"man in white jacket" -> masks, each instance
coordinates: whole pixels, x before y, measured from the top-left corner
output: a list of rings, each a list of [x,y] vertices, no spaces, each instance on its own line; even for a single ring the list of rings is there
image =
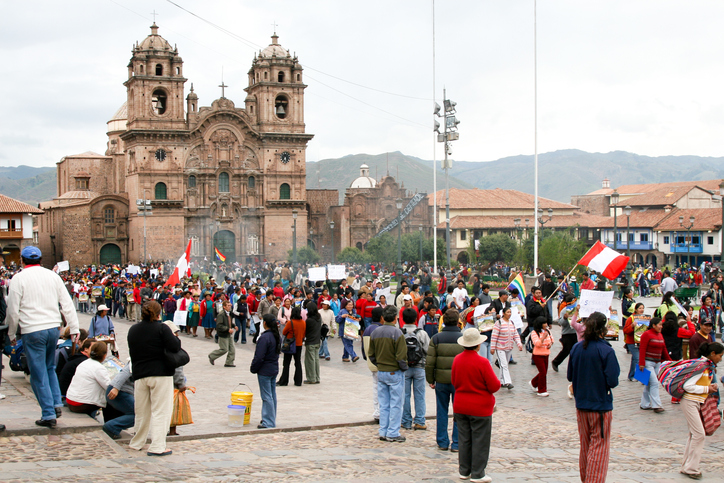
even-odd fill
[[[36,421],[38,426],[52,427],[56,426],[56,418],[61,416],[62,402],[59,385],[55,369],[55,352],[63,317],[69,328],[72,338],[76,339],[79,333],[79,324],[72,300],[61,279],[56,273],[40,266],[42,259],[41,251],[37,247],[29,246],[20,251],[24,269],[11,279],[8,291],[7,310],[8,336],[14,346],[18,327],[20,327],[23,344],[30,372],[31,386],[42,411],[41,419]]]

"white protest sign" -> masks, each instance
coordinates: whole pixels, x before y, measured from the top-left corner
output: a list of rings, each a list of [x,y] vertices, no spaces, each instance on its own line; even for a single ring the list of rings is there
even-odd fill
[[[674,298],[672,298],[673,301],[679,310],[681,314],[683,314],[686,316],[688,316],[688,311]]]
[[[517,307],[518,306],[511,306],[511,317],[510,319],[513,323],[516,329],[522,329],[523,327],[523,323],[521,315]]]
[[[473,316],[475,318],[482,316],[483,316],[485,311],[491,304],[483,304],[485,305],[480,305],[475,308]]]
[[[140,273],[140,267],[132,264],[129,264],[127,268],[126,269],[126,273],[129,274],[134,275]]]
[[[156,276],[157,278],[159,274],[159,270],[157,269],[151,269],[150,271],[150,275],[155,278]]]
[[[599,312],[610,318],[610,309],[614,293],[613,291],[598,291],[582,289],[578,304],[580,308],[579,313],[580,317],[587,317],[595,312]]]
[[[375,301],[379,301],[381,295],[384,295],[386,299],[387,304],[394,304],[394,301],[390,301],[392,287],[388,287],[386,288],[378,289],[376,292],[375,297]]]
[[[59,273],[65,271],[69,271],[69,261],[62,261],[57,263],[57,272]]]
[[[327,265],[328,277],[331,280],[341,280],[346,279],[346,271],[344,265],[334,265],[331,264]]]
[[[308,279],[313,282],[320,281],[326,281],[326,267],[310,267],[308,270]]]

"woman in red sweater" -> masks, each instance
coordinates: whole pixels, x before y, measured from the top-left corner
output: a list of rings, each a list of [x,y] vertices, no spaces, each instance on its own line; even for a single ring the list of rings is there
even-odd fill
[[[639,353],[639,367],[642,372],[645,368],[650,371],[649,382],[644,388],[640,405],[641,409],[648,410],[652,409],[657,413],[664,412],[659,395],[659,382],[657,376],[661,362],[671,360],[667,350],[663,336],[661,335],[662,321],[659,317],[653,317],[650,322],[648,329],[641,335]]]
[[[458,339],[458,343],[466,349],[455,357],[452,366],[451,381],[455,389],[455,396],[453,404],[454,417],[459,433],[459,471],[461,479],[468,479],[472,482],[491,482],[492,478],[484,474],[489,457],[492,423],[492,415],[495,404],[494,393],[500,389],[501,385],[488,360],[477,353],[480,345],[487,340],[475,327],[464,330],[463,336]]]

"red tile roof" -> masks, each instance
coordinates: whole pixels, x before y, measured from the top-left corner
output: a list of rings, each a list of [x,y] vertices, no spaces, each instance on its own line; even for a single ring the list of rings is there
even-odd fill
[[[709,191],[705,188],[697,186],[681,186],[679,187],[663,187],[619,202],[617,206],[621,207],[627,205],[632,206],[660,206],[673,205],[693,190],[697,190]]]
[[[520,218],[521,228],[525,228],[525,217],[515,216],[456,216],[451,218],[451,229],[511,229],[515,228],[515,219]],[[581,213],[577,213],[572,215],[554,215],[549,222],[544,225],[545,228],[567,228],[576,226],[597,228],[608,218],[600,216]],[[529,218],[529,229],[533,229],[533,219],[532,214]],[[444,229],[447,223],[443,221],[438,224],[438,229]],[[542,219],[547,220],[547,213]]]
[[[673,189],[673,188],[686,187],[692,188],[698,186],[709,191],[718,192],[721,179],[713,180],[683,181],[663,183],[639,184],[623,185],[615,188],[622,195],[645,194],[664,188]],[[586,194],[589,195],[609,195],[613,192],[614,188],[602,188]]]
[[[0,194],[0,213],[19,213],[38,214],[42,214],[43,211],[33,206],[28,204]]]
[[[450,209],[531,209],[531,214],[534,207],[534,195],[514,190],[509,190],[497,188],[492,190],[470,189],[462,189],[450,188]],[[579,210],[577,206],[539,197],[539,207],[545,210],[549,208]],[[445,190],[441,190],[435,193],[439,208],[445,208]],[[433,196],[428,196],[429,205],[434,207]]]
[[[702,209],[680,209],[672,210],[669,216],[661,222],[654,228],[658,231],[681,231],[682,228],[679,222],[679,217],[683,215],[683,222],[684,226],[688,226],[690,222],[689,220],[691,216],[695,217],[692,230],[703,231],[715,231],[719,230],[722,224],[722,210],[719,208],[706,208]]]
[[[630,217],[630,228],[653,228],[665,218],[669,216],[671,212],[667,213],[664,209],[644,210],[641,210],[633,208]],[[608,217],[601,217],[603,220],[599,226],[602,228],[614,228],[614,216]],[[624,214],[619,213],[616,220],[619,228],[625,228],[627,224],[627,218]]]

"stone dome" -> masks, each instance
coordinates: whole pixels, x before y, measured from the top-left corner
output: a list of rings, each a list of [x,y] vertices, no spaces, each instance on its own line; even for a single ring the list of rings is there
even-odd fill
[[[75,190],[73,191],[69,191],[58,197],[58,199],[65,200],[80,200],[85,199],[90,200],[95,198],[99,196],[99,194],[95,192],[88,190]]]
[[[158,26],[154,23],[151,27],[152,33],[142,41],[138,48],[141,50],[172,51],[170,44],[162,37],[158,33]]]
[[[260,55],[261,57],[270,58],[273,56],[284,58],[291,57],[288,50],[285,50],[278,42],[278,37],[275,33],[272,37],[272,43],[264,49],[262,50]]]
[[[127,111],[127,102],[124,102],[116,112],[113,116],[109,122],[121,120],[127,120],[128,116]]]
[[[363,163],[360,167],[360,177],[356,178],[351,184],[350,188],[374,188],[377,184],[375,179],[369,176],[369,166]]]

